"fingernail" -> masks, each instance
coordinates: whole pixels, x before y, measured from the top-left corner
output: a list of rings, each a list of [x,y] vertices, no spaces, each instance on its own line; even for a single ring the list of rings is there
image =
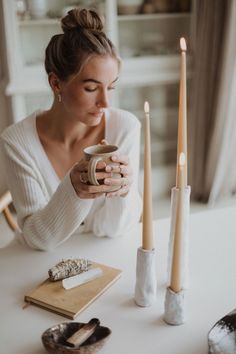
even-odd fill
[[[117,160],[117,156],[113,155],[115,156],[112,156],[112,160],[115,161]]]
[[[112,171],[112,167],[108,165],[108,167],[107,165],[105,170],[107,171],[105,172],[111,172]]]
[[[110,181],[107,179],[105,179],[104,182],[107,186],[108,185],[110,184]]]

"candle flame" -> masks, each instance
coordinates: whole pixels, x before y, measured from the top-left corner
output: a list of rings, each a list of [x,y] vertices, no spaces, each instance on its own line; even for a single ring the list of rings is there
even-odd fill
[[[179,166],[182,167],[185,165],[186,159],[185,155],[182,151],[179,156]]]
[[[186,51],[187,49],[186,42],[184,37],[181,37],[180,40],[180,47],[182,51]]]
[[[149,105],[148,101],[145,101],[144,106],[144,112],[147,114],[149,114]]]

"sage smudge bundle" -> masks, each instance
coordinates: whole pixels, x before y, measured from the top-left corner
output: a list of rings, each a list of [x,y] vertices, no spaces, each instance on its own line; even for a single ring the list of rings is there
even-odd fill
[[[91,261],[87,259],[80,258],[78,259],[71,259],[63,260],[48,270],[49,278],[51,281],[55,281],[67,278],[81,273],[86,271],[91,267],[92,263]]]

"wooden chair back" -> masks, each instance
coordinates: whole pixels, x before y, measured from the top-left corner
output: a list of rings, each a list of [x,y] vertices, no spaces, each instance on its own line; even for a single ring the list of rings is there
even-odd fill
[[[10,191],[6,191],[0,198],[0,213],[4,213],[3,214],[7,223],[12,230],[15,231],[18,229],[18,226],[16,221],[9,207],[12,202],[12,197]]]

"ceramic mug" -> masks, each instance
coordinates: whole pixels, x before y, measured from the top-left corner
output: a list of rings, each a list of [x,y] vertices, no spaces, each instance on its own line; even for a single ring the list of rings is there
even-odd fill
[[[104,183],[103,180],[98,181],[96,177],[96,172],[97,164],[99,161],[103,161],[108,165],[115,166],[119,166],[120,164],[111,160],[111,158],[114,154],[114,153],[118,151],[118,147],[114,145],[94,145],[86,148],[84,150],[85,159],[89,162],[88,165],[88,178],[89,184],[98,186]],[[111,179],[112,178],[121,178],[121,175],[118,173],[112,173]],[[117,190],[121,187],[119,186],[111,186],[110,190],[108,191],[113,191]]]

